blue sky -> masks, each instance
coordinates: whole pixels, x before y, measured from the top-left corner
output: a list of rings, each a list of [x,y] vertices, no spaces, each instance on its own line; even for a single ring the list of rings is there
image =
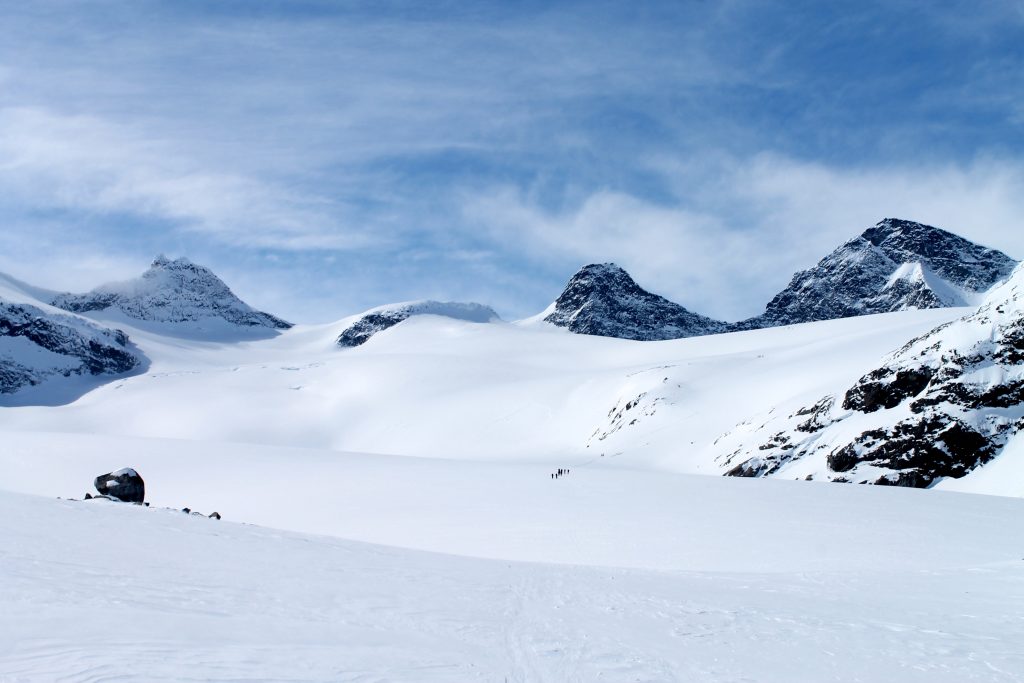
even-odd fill
[[[138,274],[157,253],[184,255],[214,268],[245,300],[296,321],[327,321],[386,302],[426,297],[487,302],[510,320],[542,310],[579,266],[594,261],[618,261],[644,286],[708,315],[734,320],[757,313],[791,275],[885,216],[927,221],[1024,259],[1024,1],[956,2],[514,2],[45,2],[4,2],[0,50],[0,269],[39,285],[76,290]]]

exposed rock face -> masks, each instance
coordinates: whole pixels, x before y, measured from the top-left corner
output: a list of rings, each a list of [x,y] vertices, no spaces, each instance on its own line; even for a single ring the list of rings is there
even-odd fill
[[[0,393],[13,393],[24,387],[37,385],[54,376],[119,374],[135,369],[143,359],[130,345],[128,338],[122,331],[104,328],[77,317],[57,313],[28,304],[0,301]]]
[[[812,268],[796,274],[786,288],[772,299],[762,316],[736,324],[736,329],[751,329],[910,309],[976,305],[980,294],[1008,276],[1017,263],[1001,252],[983,247],[946,231],[911,221],[887,218],[832,252]]]
[[[377,333],[390,328],[416,315],[435,315],[472,322],[483,323],[500,319],[497,313],[489,307],[474,303],[442,302],[428,300],[389,305],[368,311],[342,331],[337,340],[338,345],[344,347],[353,347],[362,345]]]
[[[240,327],[261,327],[273,329],[288,329],[291,324],[267,313],[255,310],[241,300],[208,268],[194,264],[184,258],[172,260],[160,255],[141,277],[130,281],[105,285],[85,294],[60,294],[51,301],[52,305],[70,311],[83,313],[111,309],[118,310],[130,318],[161,323],[184,323],[216,318]]]
[[[551,313],[543,320],[576,333],[644,341],[673,339],[725,332],[728,324],[689,311],[682,306],[643,289],[620,267],[612,263],[587,265],[575,274],[555,302]]]
[[[829,396],[786,417],[771,418],[751,434],[739,437],[739,446],[718,459],[732,476],[759,476],[813,469],[815,477],[843,481],[925,487],[944,477],[960,477],[996,456],[1009,438],[1024,428],[1024,266],[1018,267],[1007,282],[993,289],[975,312],[914,339],[841,394]],[[732,449],[736,439],[726,439]]]
[[[115,472],[104,474],[95,478],[94,485],[99,494],[126,502],[137,503],[143,503],[145,496],[145,484],[140,475],[133,468],[124,468]]]

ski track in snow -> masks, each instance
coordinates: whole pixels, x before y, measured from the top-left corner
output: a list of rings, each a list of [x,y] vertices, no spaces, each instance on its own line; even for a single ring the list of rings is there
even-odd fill
[[[1024,561],[974,564],[968,556],[963,567],[905,572],[732,572],[652,571],[476,559],[364,544],[199,518],[174,511],[101,502],[57,501],[2,493],[0,513],[5,520],[0,591],[0,681],[541,681],[1017,681],[1023,674]]]

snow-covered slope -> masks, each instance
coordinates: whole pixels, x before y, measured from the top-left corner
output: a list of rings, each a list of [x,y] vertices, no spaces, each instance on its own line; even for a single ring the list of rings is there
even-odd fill
[[[26,387],[34,387],[57,377],[115,375],[131,371],[141,364],[142,360],[131,348],[127,336],[121,331],[102,328],[72,316],[60,316],[27,304],[10,304],[0,301],[0,394],[12,394]]]
[[[714,440],[746,415],[755,415],[787,400],[812,401],[838,386],[848,386],[876,366],[880,357],[898,345],[962,314],[964,310],[938,309],[821,322],[806,325],[658,342],[642,342],[564,332],[547,325],[480,324],[433,315],[413,316],[357,348],[339,349],[336,342],[340,325],[298,326],[272,339],[240,344],[214,344],[172,339],[130,327],[124,328],[153,361],[148,373],[99,389],[63,408],[22,408],[0,411],[0,429],[82,432],[311,447],[376,453],[573,464],[595,461],[607,466],[646,467],[688,472],[719,473],[709,450]]]
[[[69,401],[95,386],[104,379],[144,367],[145,359],[131,344],[123,331],[101,327],[81,317],[57,310],[37,299],[50,293],[0,274],[0,405],[16,405],[26,403],[54,404]]]
[[[195,264],[184,258],[172,260],[160,255],[140,277],[132,280],[104,285],[84,294],[59,294],[50,301],[55,306],[70,311],[100,316],[105,319],[133,321],[168,334],[180,334],[197,338],[231,337],[240,332],[271,334],[276,330],[288,329],[291,324],[269,314],[254,309],[242,301],[208,268]]]
[[[433,304],[373,338],[371,343],[339,350],[338,339],[360,317],[325,325],[296,327],[264,340],[230,343],[172,337],[144,325],[124,324],[123,329],[152,362],[148,372],[103,386],[67,406],[0,409],[0,431],[53,431],[291,446],[377,453],[577,466],[628,467],[718,475],[768,448],[725,464],[721,456],[737,452],[745,444],[718,438],[729,432],[739,439],[736,423],[761,415],[791,414],[827,395],[841,393],[877,368],[884,354],[968,312],[953,308],[913,310],[732,333],[644,343],[600,336],[567,334],[551,325],[478,324],[462,318],[490,319],[487,308],[446,309]],[[749,447],[766,445],[767,437]]]
[[[147,371],[100,387],[67,405],[0,408],[0,680],[513,681],[757,681],[884,680],[939,682],[1022,680],[1024,501],[1010,497],[683,474],[720,474],[728,467],[715,460],[738,416],[788,414],[849,386],[863,416],[923,414],[1008,441],[1002,453],[958,481],[968,490],[1022,496],[1010,480],[1023,474],[1020,427],[1021,270],[974,314],[958,309],[915,310],[649,343],[570,333],[545,325],[477,324],[490,310],[428,307],[363,344],[340,350],[338,334],[361,318],[326,325],[294,327],[265,339],[228,342],[166,334],[166,323],[126,318],[124,330],[152,362]],[[150,506],[52,499],[85,494],[97,475],[129,467],[142,474]],[[931,370],[927,389],[889,409],[887,396],[914,385],[922,364]],[[74,314],[56,312],[22,287],[17,302],[91,326]],[[836,414],[811,411],[800,419],[841,430]],[[225,515],[222,522],[181,512],[184,507]],[[917,340],[879,367],[879,357],[910,339]],[[909,266],[892,281],[914,281],[919,272]],[[877,463],[856,462],[851,470],[866,476]]]
[[[1024,428],[1024,266],[1018,266],[1008,281],[994,288],[975,312],[910,341],[842,393],[828,394],[813,404],[761,418],[734,432],[718,444],[726,453],[719,458],[734,474],[749,476],[772,474],[928,487],[944,477],[960,478],[998,456],[1008,439]],[[1024,481],[1019,482],[1020,494],[1024,494]]]
[[[347,324],[337,339],[337,345],[344,347],[351,347],[363,345],[373,336],[406,320],[411,316],[424,315],[432,315],[479,323],[490,322],[499,320],[497,313],[490,307],[475,303],[441,302],[429,300],[422,300],[388,305],[377,307],[355,317],[353,321]]]
[[[643,471],[584,469],[553,482],[544,466],[474,463],[189,442],[16,434],[3,485],[74,494],[97,473],[131,463],[146,477],[154,506],[45,499],[0,492],[0,677],[14,681],[165,680],[588,682],[896,680],[910,682],[1019,681],[1024,672],[1018,646],[1024,637],[1021,547],[1024,541],[1024,500],[907,490],[681,476]],[[220,522],[177,511],[185,505],[226,515]],[[281,531],[280,527],[314,530],[319,536]],[[278,530],[233,522],[273,522]]]
[[[561,294],[543,316],[542,320],[576,333],[635,340],[666,340],[725,332],[726,324],[689,311],[683,307],[639,287],[626,271],[612,263],[586,265],[574,274]]]
[[[911,221],[887,218],[837,249],[810,269],[797,273],[787,287],[773,298],[761,316],[737,324],[739,329],[783,325],[916,308],[931,308],[977,305],[982,293],[1009,275],[1017,262],[1001,252],[983,247],[946,231]]]

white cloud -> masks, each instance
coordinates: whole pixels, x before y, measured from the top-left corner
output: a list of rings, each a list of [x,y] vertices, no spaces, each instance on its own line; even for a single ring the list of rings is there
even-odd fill
[[[425,10],[325,5],[311,14],[276,5],[259,10],[113,2],[87,7],[45,2],[13,5],[0,32],[0,246],[0,266],[22,274],[19,261],[38,263],[40,285],[71,279],[49,264],[75,269],[75,251],[82,256],[79,279],[90,287],[130,261],[132,276],[161,248],[251,274],[239,280],[256,301],[276,277],[271,304],[309,311],[310,288],[320,287],[323,310],[374,305],[389,297],[488,295],[517,313],[535,304],[584,261],[618,260],[644,285],[706,314],[733,319],[755,314],[792,274],[887,214],[924,220],[1023,257],[1020,164],[990,159],[962,165],[849,168],[754,152],[765,148],[816,155],[818,139],[846,140],[845,129],[804,130],[771,116],[783,94],[802,122],[851,122],[852,140],[875,134],[894,140],[921,126],[914,143],[864,151],[841,145],[826,158],[844,160],[962,154],[1000,144],[999,130],[978,142],[942,117],[874,119],[871,102],[851,100],[840,64],[821,63],[824,74],[836,69],[837,92],[822,92],[800,49],[807,34],[832,45],[818,20],[837,19],[843,36],[894,15],[873,10],[789,12],[745,1],[638,8],[624,5],[449,8]],[[969,54],[970,77],[927,79],[927,92],[944,108],[947,101],[1020,118],[1014,57],[997,50]],[[947,38],[983,36],[1021,8],[1019,0],[1002,0],[994,13],[950,11]],[[790,38],[758,20],[768,16],[792,18]],[[932,130],[948,131],[950,145],[920,149]],[[899,64],[872,73],[902,83]],[[277,250],[278,267],[268,270],[265,250]],[[649,162],[655,148],[672,159]],[[313,258],[324,249],[339,262]],[[868,113],[862,129],[853,115]]]
[[[1024,164],[994,159],[980,159],[965,165],[912,165],[848,169],[834,168],[818,163],[803,162],[775,155],[760,155],[738,170],[736,181],[739,196],[761,211],[761,227],[771,232],[788,234],[791,241],[805,234],[813,245],[833,244],[838,236],[852,234],[884,217],[900,217],[919,221],[949,230],[981,244],[1002,250],[1016,258],[1024,258]]]
[[[15,200],[31,207],[58,208],[89,212],[126,213],[167,222],[182,230],[199,232],[228,245],[289,249],[323,248],[344,249],[364,246],[372,241],[367,235],[338,225],[337,208],[317,197],[301,194],[265,181],[234,172],[211,170],[170,142],[149,138],[133,129],[87,116],[67,116],[36,108],[0,108],[0,183],[8,202]]]
[[[517,251],[548,268],[573,268],[591,261],[615,261],[627,269],[642,285],[701,313],[732,320],[757,314],[797,270],[811,266],[831,250],[887,216],[906,218],[941,227],[1020,259],[1024,251],[1024,166],[1004,161],[983,160],[964,166],[843,169],[765,153],[743,161],[721,159],[707,162],[705,180],[700,183],[699,163],[669,164],[661,160],[658,167],[677,176],[678,204],[666,206],[618,192],[596,191],[571,208],[555,212],[541,208],[530,195],[505,186],[466,196],[463,206],[468,227],[507,250]]]
[[[578,267],[590,262],[614,261],[628,270],[641,285],[705,314],[740,317],[749,306],[745,292],[757,283],[760,272],[749,265],[760,261],[761,242],[731,230],[718,218],[709,214],[655,205],[625,194],[605,191],[591,195],[576,208],[556,213],[544,211],[515,190],[504,188],[466,199],[464,210],[468,223],[506,248],[526,251],[531,259],[553,266]]]

